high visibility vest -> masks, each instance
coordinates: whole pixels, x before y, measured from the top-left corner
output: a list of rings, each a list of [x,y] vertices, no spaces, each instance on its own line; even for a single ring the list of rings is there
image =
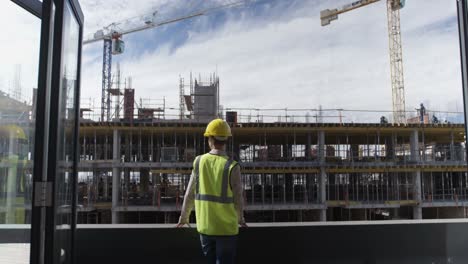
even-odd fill
[[[234,202],[232,190],[230,186],[230,177],[232,169],[237,165],[237,162],[232,160],[225,156],[214,155],[209,153],[199,156],[197,156],[194,163],[194,175],[196,181],[195,202],[195,206],[197,229],[199,233],[207,235],[238,235],[238,217],[237,212],[234,206]]]

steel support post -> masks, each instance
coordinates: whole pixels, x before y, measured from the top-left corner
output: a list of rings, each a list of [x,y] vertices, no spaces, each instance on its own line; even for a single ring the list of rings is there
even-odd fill
[[[421,185],[421,170],[418,169],[410,174],[412,174],[413,196],[413,200],[415,200],[417,204],[413,208],[413,219],[422,219],[422,208]],[[410,139],[411,161],[415,163],[420,163],[419,138],[419,133],[416,129],[411,132]]]
[[[112,224],[119,224],[119,215],[116,209],[119,204],[120,191],[120,175],[121,177],[120,169],[118,166],[114,166],[112,170]],[[120,162],[120,134],[118,130],[113,130],[113,161],[115,165]]]
[[[324,131],[319,131],[318,134],[318,151],[320,167],[319,182],[319,201],[322,205],[326,206],[326,181],[325,160],[325,135]],[[325,208],[320,210],[320,221],[326,221],[326,213],[327,209]]]

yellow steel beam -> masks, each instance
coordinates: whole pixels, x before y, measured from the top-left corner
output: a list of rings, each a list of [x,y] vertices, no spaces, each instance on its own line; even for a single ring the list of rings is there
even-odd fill
[[[384,204],[395,205],[393,204],[398,204],[402,206],[413,206],[418,204],[419,203],[415,200],[394,200],[392,201],[385,201]]]
[[[361,203],[356,201],[337,200],[327,200],[326,203],[328,207],[338,207],[353,206],[358,205]]]

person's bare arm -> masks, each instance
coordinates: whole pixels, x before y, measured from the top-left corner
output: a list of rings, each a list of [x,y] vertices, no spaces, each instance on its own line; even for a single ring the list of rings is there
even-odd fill
[[[234,205],[237,211],[238,217],[238,223],[243,226],[245,225],[244,212],[243,191],[242,183],[241,178],[240,166],[238,165],[233,168],[231,172],[230,182],[233,194],[234,201]]]
[[[186,191],[181,211],[181,215],[178,222],[177,227],[180,227],[184,225],[189,223],[189,218],[192,210],[194,206],[195,196],[195,180],[194,173],[192,173]]]

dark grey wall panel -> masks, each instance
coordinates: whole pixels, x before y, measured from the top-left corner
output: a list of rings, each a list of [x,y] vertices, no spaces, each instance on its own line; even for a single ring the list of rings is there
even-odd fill
[[[273,226],[258,226],[242,229],[239,240],[238,263],[318,263],[385,264],[390,263],[407,264],[430,263],[447,264],[468,263],[468,222],[460,223],[389,224],[379,225],[335,225]],[[118,227],[110,225],[80,226],[77,230],[77,250],[78,264],[97,264],[110,263],[114,264],[143,263],[204,263],[200,248],[198,235],[195,229],[176,229],[171,225],[148,225],[144,227],[133,225]],[[5,226],[0,228],[0,243],[27,243],[29,239],[29,229],[18,227],[13,228]]]
[[[76,242],[78,263],[95,264],[110,263],[114,264],[123,263],[198,263],[203,260],[199,246],[199,241],[197,233],[191,229],[177,229],[172,228],[152,229],[143,229],[138,228],[134,229],[78,229]]]
[[[239,242],[238,259],[239,263],[398,263],[468,263],[468,224],[463,223],[443,224],[419,224],[371,225],[315,226],[274,227],[252,227],[241,231]],[[77,240],[78,253],[78,264],[123,263],[204,263],[200,250],[198,235],[194,229],[177,229],[170,227],[165,228],[134,228],[126,229],[112,228],[98,229],[92,228],[78,229]]]
[[[0,225],[0,243],[29,243],[30,239],[30,226],[28,225]]]

